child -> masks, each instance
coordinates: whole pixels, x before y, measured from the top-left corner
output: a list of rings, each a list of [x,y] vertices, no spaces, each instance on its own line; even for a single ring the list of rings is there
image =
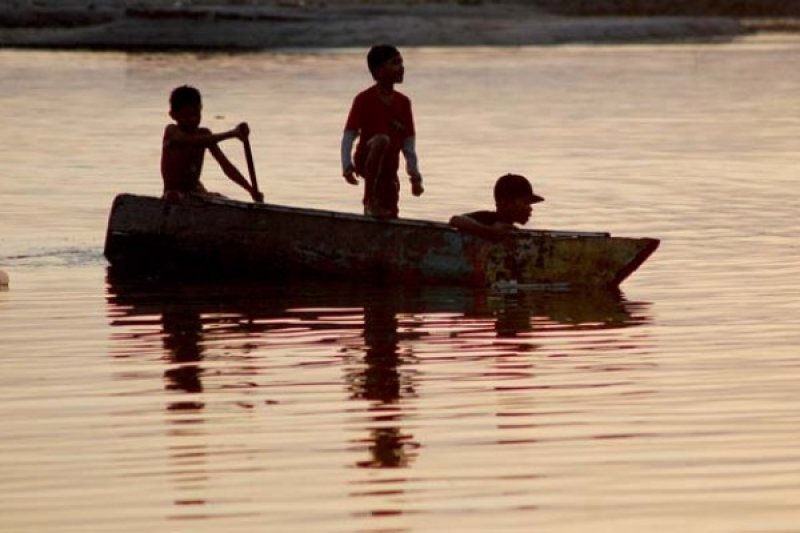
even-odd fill
[[[170,117],[176,122],[166,126],[163,137],[161,163],[161,170],[164,187],[164,199],[171,201],[179,200],[186,194],[219,195],[215,193],[209,193],[200,181],[201,172],[206,148],[207,148],[219,164],[226,176],[249,192],[254,201],[263,201],[263,195],[255,189],[222,152],[217,143],[232,138],[238,138],[244,142],[250,133],[247,123],[241,123],[233,129],[223,133],[213,134],[209,129],[200,127],[202,105],[200,92],[195,88],[184,85],[173,90],[170,96]]]
[[[381,217],[396,218],[399,212],[399,152],[403,152],[406,162],[406,169],[411,181],[412,194],[419,197],[424,191],[415,153],[415,132],[410,99],[394,89],[394,85],[402,83],[404,74],[403,58],[395,47],[390,45],[378,45],[371,48],[367,56],[367,63],[375,84],[357,95],[354,99],[346,123],[341,144],[341,158],[344,179],[350,184],[357,185],[356,175],[363,176],[365,183],[363,201],[365,214]],[[353,158],[351,154],[353,142],[358,135],[359,141]]]
[[[506,174],[497,179],[494,189],[494,197],[497,211],[480,211],[454,216],[450,219],[449,224],[462,231],[474,234],[495,241],[501,240],[515,229],[514,223],[525,224],[529,219],[532,212],[532,204],[543,202],[544,198],[534,193],[531,184],[524,176],[512,174]]]

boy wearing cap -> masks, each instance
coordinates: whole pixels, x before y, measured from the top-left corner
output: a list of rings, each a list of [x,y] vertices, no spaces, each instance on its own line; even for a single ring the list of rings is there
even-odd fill
[[[379,217],[396,218],[399,212],[399,153],[403,152],[411,185],[412,195],[419,196],[424,192],[415,149],[415,132],[410,99],[394,89],[394,85],[402,83],[404,74],[403,59],[396,47],[389,45],[372,46],[367,56],[367,63],[375,84],[355,97],[348,115],[341,143],[342,175],[349,184],[358,185],[356,175],[363,177],[365,184],[363,200],[365,214]],[[351,149],[357,136],[359,140],[354,156]]]
[[[526,224],[532,214],[532,204],[543,202],[544,198],[534,193],[529,180],[523,176],[514,174],[506,174],[497,179],[494,188],[494,197],[497,211],[478,211],[454,216],[449,220],[450,225],[464,232],[471,233],[495,241],[501,240],[515,229],[514,224]]]

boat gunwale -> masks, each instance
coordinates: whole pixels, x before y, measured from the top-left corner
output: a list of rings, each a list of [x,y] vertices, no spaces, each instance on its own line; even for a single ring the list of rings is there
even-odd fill
[[[310,216],[341,219],[364,223],[381,224],[426,228],[434,228],[462,234],[459,230],[443,222],[428,220],[408,218],[380,218],[354,213],[316,208],[309,208],[267,203],[254,203],[229,198],[203,197],[195,196],[190,198],[188,202],[180,203],[175,205],[191,205],[191,203],[205,203],[242,209],[257,210],[267,210],[292,214],[299,214]],[[527,229],[515,228],[512,235],[538,237],[548,237],[558,239],[587,238],[616,238],[607,232],[598,232],[563,230]],[[128,193],[121,193],[115,198],[126,197],[144,198],[164,202],[160,197]]]

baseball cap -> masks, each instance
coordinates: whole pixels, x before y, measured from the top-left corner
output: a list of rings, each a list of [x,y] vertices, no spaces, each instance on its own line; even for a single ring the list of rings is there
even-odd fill
[[[534,193],[532,186],[528,179],[522,175],[512,174],[506,174],[497,179],[494,189],[494,195],[495,201],[505,200],[515,198],[523,198],[527,200],[531,203],[538,203],[544,201],[544,198]]]

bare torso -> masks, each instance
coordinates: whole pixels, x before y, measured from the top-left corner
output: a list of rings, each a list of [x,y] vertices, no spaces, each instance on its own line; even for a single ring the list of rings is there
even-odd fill
[[[200,179],[206,147],[200,144],[191,144],[178,142],[174,140],[176,125],[169,125],[165,128],[163,140],[161,162],[161,172],[165,191],[192,192],[204,192]],[[199,129],[197,134],[210,133],[204,129]]]

